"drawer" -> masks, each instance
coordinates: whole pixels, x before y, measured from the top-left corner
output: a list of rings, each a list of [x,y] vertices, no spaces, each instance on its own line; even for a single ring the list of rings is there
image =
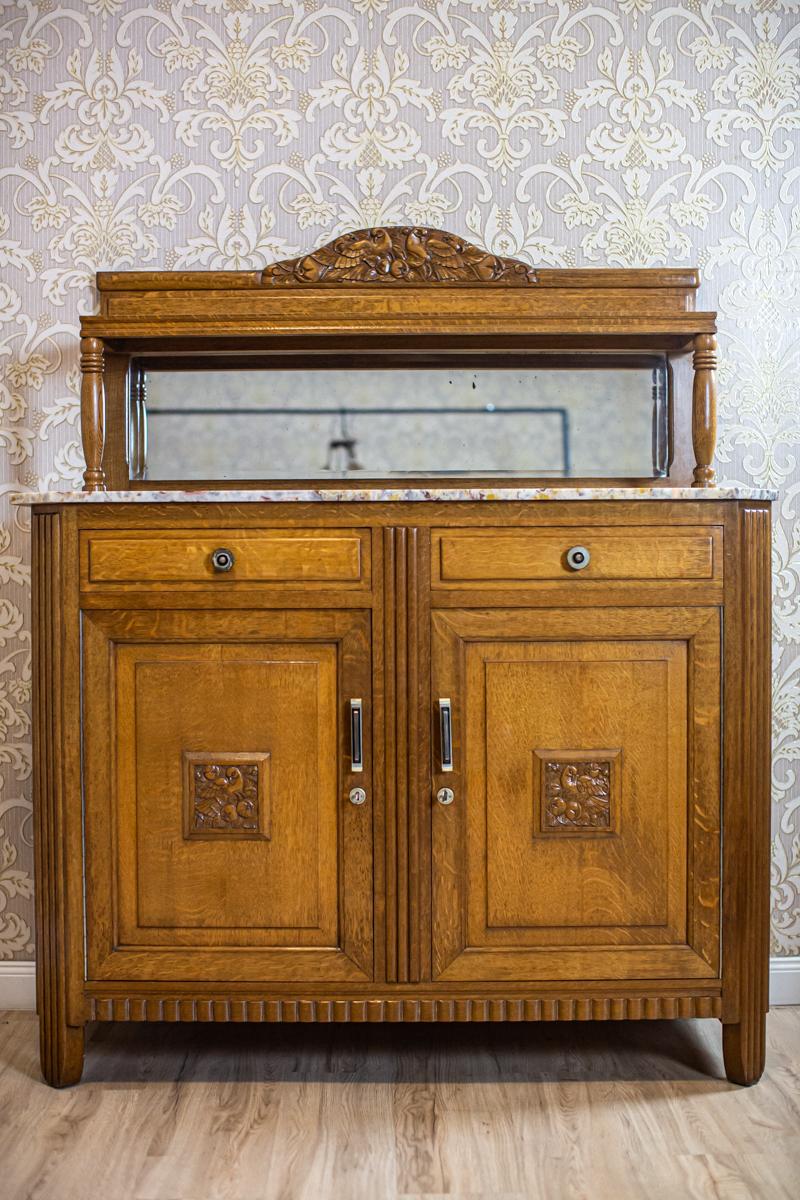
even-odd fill
[[[224,529],[120,531],[85,531],[81,538],[81,581],[84,586],[169,585],[203,586],[293,584],[317,588],[368,587],[370,575],[369,531],[359,529]],[[232,556],[232,565],[226,570],[215,568],[213,555],[221,550]]]
[[[715,583],[722,582],[722,526],[639,526],[633,527],[567,526],[517,529],[436,529],[432,531],[432,586],[440,588],[524,587],[538,582],[561,581],[577,583],[631,581],[660,583],[665,581]],[[569,551],[578,551],[571,566]]]

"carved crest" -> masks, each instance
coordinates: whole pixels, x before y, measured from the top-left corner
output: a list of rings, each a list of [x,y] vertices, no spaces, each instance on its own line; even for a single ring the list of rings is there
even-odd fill
[[[302,257],[273,264],[262,271],[263,286],[289,286],[347,282],[358,283],[413,284],[425,283],[462,284],[496,284],[510,286],[531,286],[538,282],[535,270],[521,261],[494,255],[471,244],[455,234],[429,228],[413,226],[364,229],[344,234],[328,244]]]

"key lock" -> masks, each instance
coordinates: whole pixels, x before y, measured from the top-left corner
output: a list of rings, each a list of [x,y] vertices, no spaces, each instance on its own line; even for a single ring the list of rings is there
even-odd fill
[[[452,708],[450,698],[440,698],[438,706],[440,722],[440,770],[444,773],[453,772],[453,760]],[[363,772],[363,701],[359,698],[352,698],[350,702],[350,747],[351,769],[353,773]],[[455,797],[453,789],[445,786],[438,790],[436,796],[437,801],[443,808],[453,804]],[[366,801],[366,790],[358,786],[351,789],[348,797],[351,804],[361,807]]]
[[[364,768],[363,751],[363,703],[361,698],[352,698],[349,703],[350,715],[350,745],[351,773],[362,773]],[[357,807],[364,805],[367,798],[366,790],[359,785],[350,790],[348,798],[351,804]]]
[[[440,751],[440,770],[444,773],[453,772],[453,733],[451,700],[447,698],[440,698],[438,702],[439,716]],[[436,799],[439,805],[447,807],[453,804],[455,797],[452,788],[445,786],[438,789]]]

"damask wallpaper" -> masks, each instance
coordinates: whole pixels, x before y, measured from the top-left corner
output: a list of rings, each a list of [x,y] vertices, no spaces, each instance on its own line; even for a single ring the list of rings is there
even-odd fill
[[[704,275],[701,305],[721,311],[721,418],[718,469],[725,481],[777,485],[775,543],[773,951],[800,953],[800,225],[800,0],[413,0],[0,0],[0,774],[0,958],[32,958],[29,552],[25,515],[8,505],[8,494],[21,488],[76,487],[79,482],[77,315],[93,307],[92,279],[97,268],[253,268],[328,240],[339,231],[381,222],[425,222],[464,234],[495,251],[545,265],[700,265]]]

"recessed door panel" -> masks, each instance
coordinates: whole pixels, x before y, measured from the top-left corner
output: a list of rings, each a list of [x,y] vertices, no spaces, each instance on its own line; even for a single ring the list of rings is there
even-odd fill
[[[253,929],[275,941],[333,944],[337,933],[337,659],[335,645],[199,643],[188,651],[167,645],[119,647],[117,661],[117,697],[120,846],[135,848],[136,874],[120,876],[120,938],[127,943],[173,940],[177,930],[194,944],[208,942],[211,929]]]
[[[468,780],[485,794],[485,830],[469,844],[474,856],[486,840],[486,917],[488,929],[576,929],[602,936],[602,929],[648,927],[653,938],[673,937],[685,918],[685,856],[678,831],[686,828],[686,646],[682,642],[571,643],[555,642],[497,646],[493,643],[471,643],[467,650],[467,689],[474,706],[469,719],[485,723],[486,756],[469,749]],[[547,880],[548,887],[531,886],[534,881]]]
[[[85,618],[85,749],[87,757],[87,822],[91,828],[89,874],[90,973],[96,978],[357,979],[371,974],[371,774],[366,736],[364,769],[354,776],[349,755],[348,700],[357,696],[370,715],[369,617],[362,613],[93,613]],[[346,798],[352,781],[365,788],[369,803],[353,807]]]
[[[434,774],[434,791],[445,782],[456,796],[450,806],[433,805],[435,975],[451,979],[544,979],[711,976],[718,971],[718,919],[714,887],[719,871],[719,624],[716,610],[627,610],[452,612],[434,615],[434,695],[451,697],[455,770],[448,776]]]

